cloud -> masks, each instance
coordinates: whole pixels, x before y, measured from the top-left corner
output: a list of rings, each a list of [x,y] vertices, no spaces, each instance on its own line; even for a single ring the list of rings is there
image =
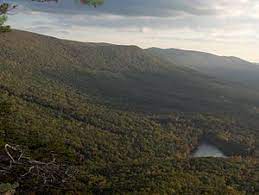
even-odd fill
[[[198,49],[202,48],[207,51],[212,53],[216,47],[219,54],[225,55],[231,51],[236,52],[229,55],[235,55],[249,59],[259,59],[255,51],[259,44],[259,28],[258,24],[259,16],[259,0],[145,0],[106,0],[105,4],[97,8],[90,8],[77,3],[73,0],[64,0],[57,3],[33,3],[29,0],[4,0],[19,4],[19,8],[16,15],[10,17],[10,24],[20,29],[56,36],[68,39],[74,39],[84,41],[96,41],[111,42],[121,44],[136,44],[143,47],[155,46],[162,47],[183,47],[187,49]]]
[[[224,16],[238,16],[242,15],[253,16],[258,18],[258,14],[259,4],[258,0],[198,0],[129,0],[106,0],[105,4],[96,8],[95,9],[86,5],[81,4],[79,0],[59,0],[58,4],[57,2],[47,3],[31,2],[30,0],[0,0],[1,1],[15,3],[21,6],[26,7],[32,10],[36,11],[53,13],[68,14],[79,14],[96,15],[101,14],[122,16],[141,17],[176,17],[184,15],[205,16],[213,15]]]
[[[5,1],[22,5],[30,8],[30,9],[44,12],[63,13],[70,13],[89,12],[92,14],[108,14],[124,16],[143,16],[164,17],[168,17],[177,16],[182,14],[201,15],[210,15],[215,13],[215,10],[211,7],[210,3],[205,3],[205,1],[199,0],[136,0],[106,0],[105,4],[94,9],[80,3],[80,1],[65,0],[61,0],[57,3],[54,2],[50,3],[42,3],[34,2],[32,3],[27,0],[5,0]]]

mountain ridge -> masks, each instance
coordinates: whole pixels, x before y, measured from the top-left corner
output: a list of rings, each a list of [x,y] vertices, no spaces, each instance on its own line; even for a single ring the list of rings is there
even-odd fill
[[[229,82],[234,82],[241,85],[244,85],[244,87],[251,88],[251,90],[259,90],[259,88],[257,84],[258,80],[259,71],[259,67],[252,63],[237,57],[229,56],[220,56],[208,53],[194,51],[175,49],[166,49],[152,48],[147,50],[148,52],[156,56],[160,57],[184,67],[189,67],[201,72],[207,75],[214,77],[219,80],[223,80]]]
[[[150,47],[145,49],[146,50],[155,50],[157,49],[166,51],[167,50],[172,50],[180,52],[195,53],[206,55],[215,56],[215,57],[230,58],[237,59],[241,61],[242,61],[249,63],[253,63],[248,60],[243,59],[242,57],[234,56],[231,55],[229,56],[222,55],[213,53],[214,52],[208,52],[196,50],[190,49],[172,48],[174,47],[170,48],[164,48],[154,47]],[[259,63],[255,63],[253,64],[257,64]]]
[[[258,116],[259,94],[254,91],[232,83],[219,80],[190,68],[175,64],[135,47],[91,44],[67,41],[20,31],[14,31],[7,34],[0,34],[0,184],[19,184],[17,192],[26,193],[85,194],[122,194],[127,193],[206,194],[251,193],[257,190],[256,176],[258,145]],[[231,157],[225,159],[203,158],[191,158],[191,154],[204,139],[214,144]],[[10,165],[10,157],[6,152],[5,146],[10,146],[15,149],[8,148],[16,161]]]
[[[61,83],[72,88],[97,102],[113,105],[119,108],[135,108],[141,111],[153,111],[160,112],[173,110],[176,111],[201,111],[230,110],[235,107],[249,109],[257,105],[257,97],[259,93],[249,90],[244,87],[235,85],[229,82],[225,82],[186,66],[181,66],[174,62],[170,62],[166,59],[158,57],[147,51],[135,46],[126,46],[86,43],[62,40],[50,37],[22,31],[14,31],[7,34],[1,34],[0,47],[1,52],[0,59],[2,63],[12,69],[12,72],[16,72],[17,78],[26,78],[27,85],[16,84],[12,86],[19,90],[17,86],[21,88],[30,84],[30,80],[34,80],[44,78],[52,82]]]

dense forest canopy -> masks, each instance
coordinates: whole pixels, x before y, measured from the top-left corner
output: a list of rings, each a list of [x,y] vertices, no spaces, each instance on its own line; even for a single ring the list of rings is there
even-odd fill
[[[175,63],[174,53],[162,55],[161,51],[152,52],[135,46],[126,46],[101,43],[84,43],[64,40],[18,30],[0,34],[0,194],[8,192],[55,194],[183,194],[228,194],[232,195],[255,194],[259,192],[258,172],[259,138],[259,124],[258,117],[259,93],[257,89],[228,80],[219,80],[215,77],[204,74],[185,65],[186,61],[182,64]],[[204,141],[217,146],[229,158],[192,158],[192,152]],[[5,32],[10,31],[10,27],[5,25],[8,15],[17,5],[0,4],[0,31]],[[96,7],[104,2],[102,0],[82,0],[77,2]],[[230,61],[236,65],[235,60],[223,57],[222,61]],[[33,0],[43,3],[53,0]],[[213,56],[214,61],[218,62],[218,56]],[[182,59],[187,60],[185,51]],[[197,58],[191,58],[191,63]]]
[[[134,46],[121,46],[106,44],[83,43],[61,40],[31,33],[13,30],[9,33],[0,35],[0,70],[0,172],[0,181],[19,192],[38,191],[78,191],[83,193],[128,193],[132,192],[178,194],[231,194],[256,193],[259,188],[257,180],[258,124],[257,116],[249,112],[250,106],[246,107],[247,96],[241,101],[234,98],[246,95],[245,90],[234,85],[221,85],[210,79],[187,69],[173,65],[151,55],[144,50]],[[199,142],[205,138],[217,146],[231,158],[225,159],[201,158],[191,159],[191,152],[198,146]],[[231,101],[226,102],[213,98],[219,94],[227,92],[221,88],[227,88],[228,95],[233,95]],[[232,116],[230,112],[243,114],[239,118]],[[210,113],[201,112],[201,108],[209,109]],[[230,113],[217,113],[228,108]],[[192,108],[192,114],[184,111]],[[186,92],[182,94],[183,84]],[[244,110],[239,110],[244,104]],[[59,178],[65,178],[63,183]],[[13,159],[9,158],[8,151]],[[255,92],[255,100],[258,99]],[[202,93],[203,99],[199,99]]]

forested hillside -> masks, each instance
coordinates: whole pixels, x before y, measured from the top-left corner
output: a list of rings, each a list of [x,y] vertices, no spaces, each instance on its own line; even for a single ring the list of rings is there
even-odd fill
[[[253,90],[259,90],[258,84],[259,80],[258,73],[259,75],[259,66],[255,64],[236,57],[230,56],[219,56],[207,53],[202,52],[185,50],[175,49],[169,49],[151,48],[146,50],[149,53],[162,58],[183,67],[188,67],[210,76],[214,77],[219,80],[223,80],[227,82],[231,82],[237,85],[252,89]]]
[[[14,31],[6,34],[0,34],[0,185],[0,189],[9,187],[21,192],[45,192],[112,193],[129,193],[208,194],[255,194],[259,191],[258,180],[258,130],[257,109],[259,93],[230,82],[221,81],[187,67],[183,67],[151,54],[135,46],[123,46],[100,43],[82,43],[62,40],[20,31]],[[191,158],[191,153],[198,145],[204,139],[220,147],[229,158],[225,159],[211,158]]]
[[[35,90],[34,95],[38,93],[41,98],[44,94],[45,83],[38,83],[43,79],[47,79],[53,82],[61,83],[79,92],[82,96],[87,96],[99,103],[104,103],[122,108],[135,110],[159,112],[172,111],[206,111],[229,112],[238,110],[249,111],[258,106],[259,93],[241,86],[219,80],[200,73],[189,68],[182,67],[157,57],[152,56],[145,51],[135,46],[123,46],[103,44],[83,43],[59,40],[57,39],[19,31],[14,31],[10,33],[1,35],[1,54],[0,58],[4,68],[8,64],[8,68],[12,75],[14,71],[18,77],[20,84],[14,83],[15,79],[8,80],[11,76],[7,72],[2,80],[5,85],[9,85],[24,93],[30,93],[30,90]]]

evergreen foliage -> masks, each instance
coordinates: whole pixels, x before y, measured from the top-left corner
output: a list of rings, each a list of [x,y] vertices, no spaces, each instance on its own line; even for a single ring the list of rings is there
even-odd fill
[[[25,32],[15,31],[0,35],[0,180],[3,184],[19,183],[18,192],[25,193],[33,192],[74,193],[82,194],[93,193],[123,193],[200,194],[255,194],[259,191],[258,180],[258,116],[248,109],[250,104],[256,102],[256,92],[253,99],[242,99],[243,87],[235,88],[236,93],[219,89],[217,82],[187,69],[164,63],[161,59],[148,55],[141,48],[100,44],[91,44],[65,41]],[[43,179],[36,174],[34,168],[30,171],[29,162],[43,162],[45,169],[51,161],[55,155],[54,172],[56,178],[68,172],[63,170],[73,170],[69,178],[59,183]],[[203,139],[221,147],[222,151],[231,157],[226,159],[216,158],[192,158],[192,152]],[[10,160],[5,150],[6,143],[24,152],[26,166],[13,165],[9,172]],[[220,109],[235,105],[230,112],[219,112],[212,97],[221,93],[231,96],[238,94],[230,105],[217,101]],[[194,98],[196,93],[205,95],[200,102]],[[208,107],[210,113],[201,112],[198,107]],[[17,160],[21,152],[10,151]],[[157,92],[164,101],[160,103],[157,98]],[[192,113],[180,111],[192,109]],[[186,92],[179,91],[184,88]],[[138,93],[135,97],[135,89]],[[188,107],[193,104],[197,106]]]

